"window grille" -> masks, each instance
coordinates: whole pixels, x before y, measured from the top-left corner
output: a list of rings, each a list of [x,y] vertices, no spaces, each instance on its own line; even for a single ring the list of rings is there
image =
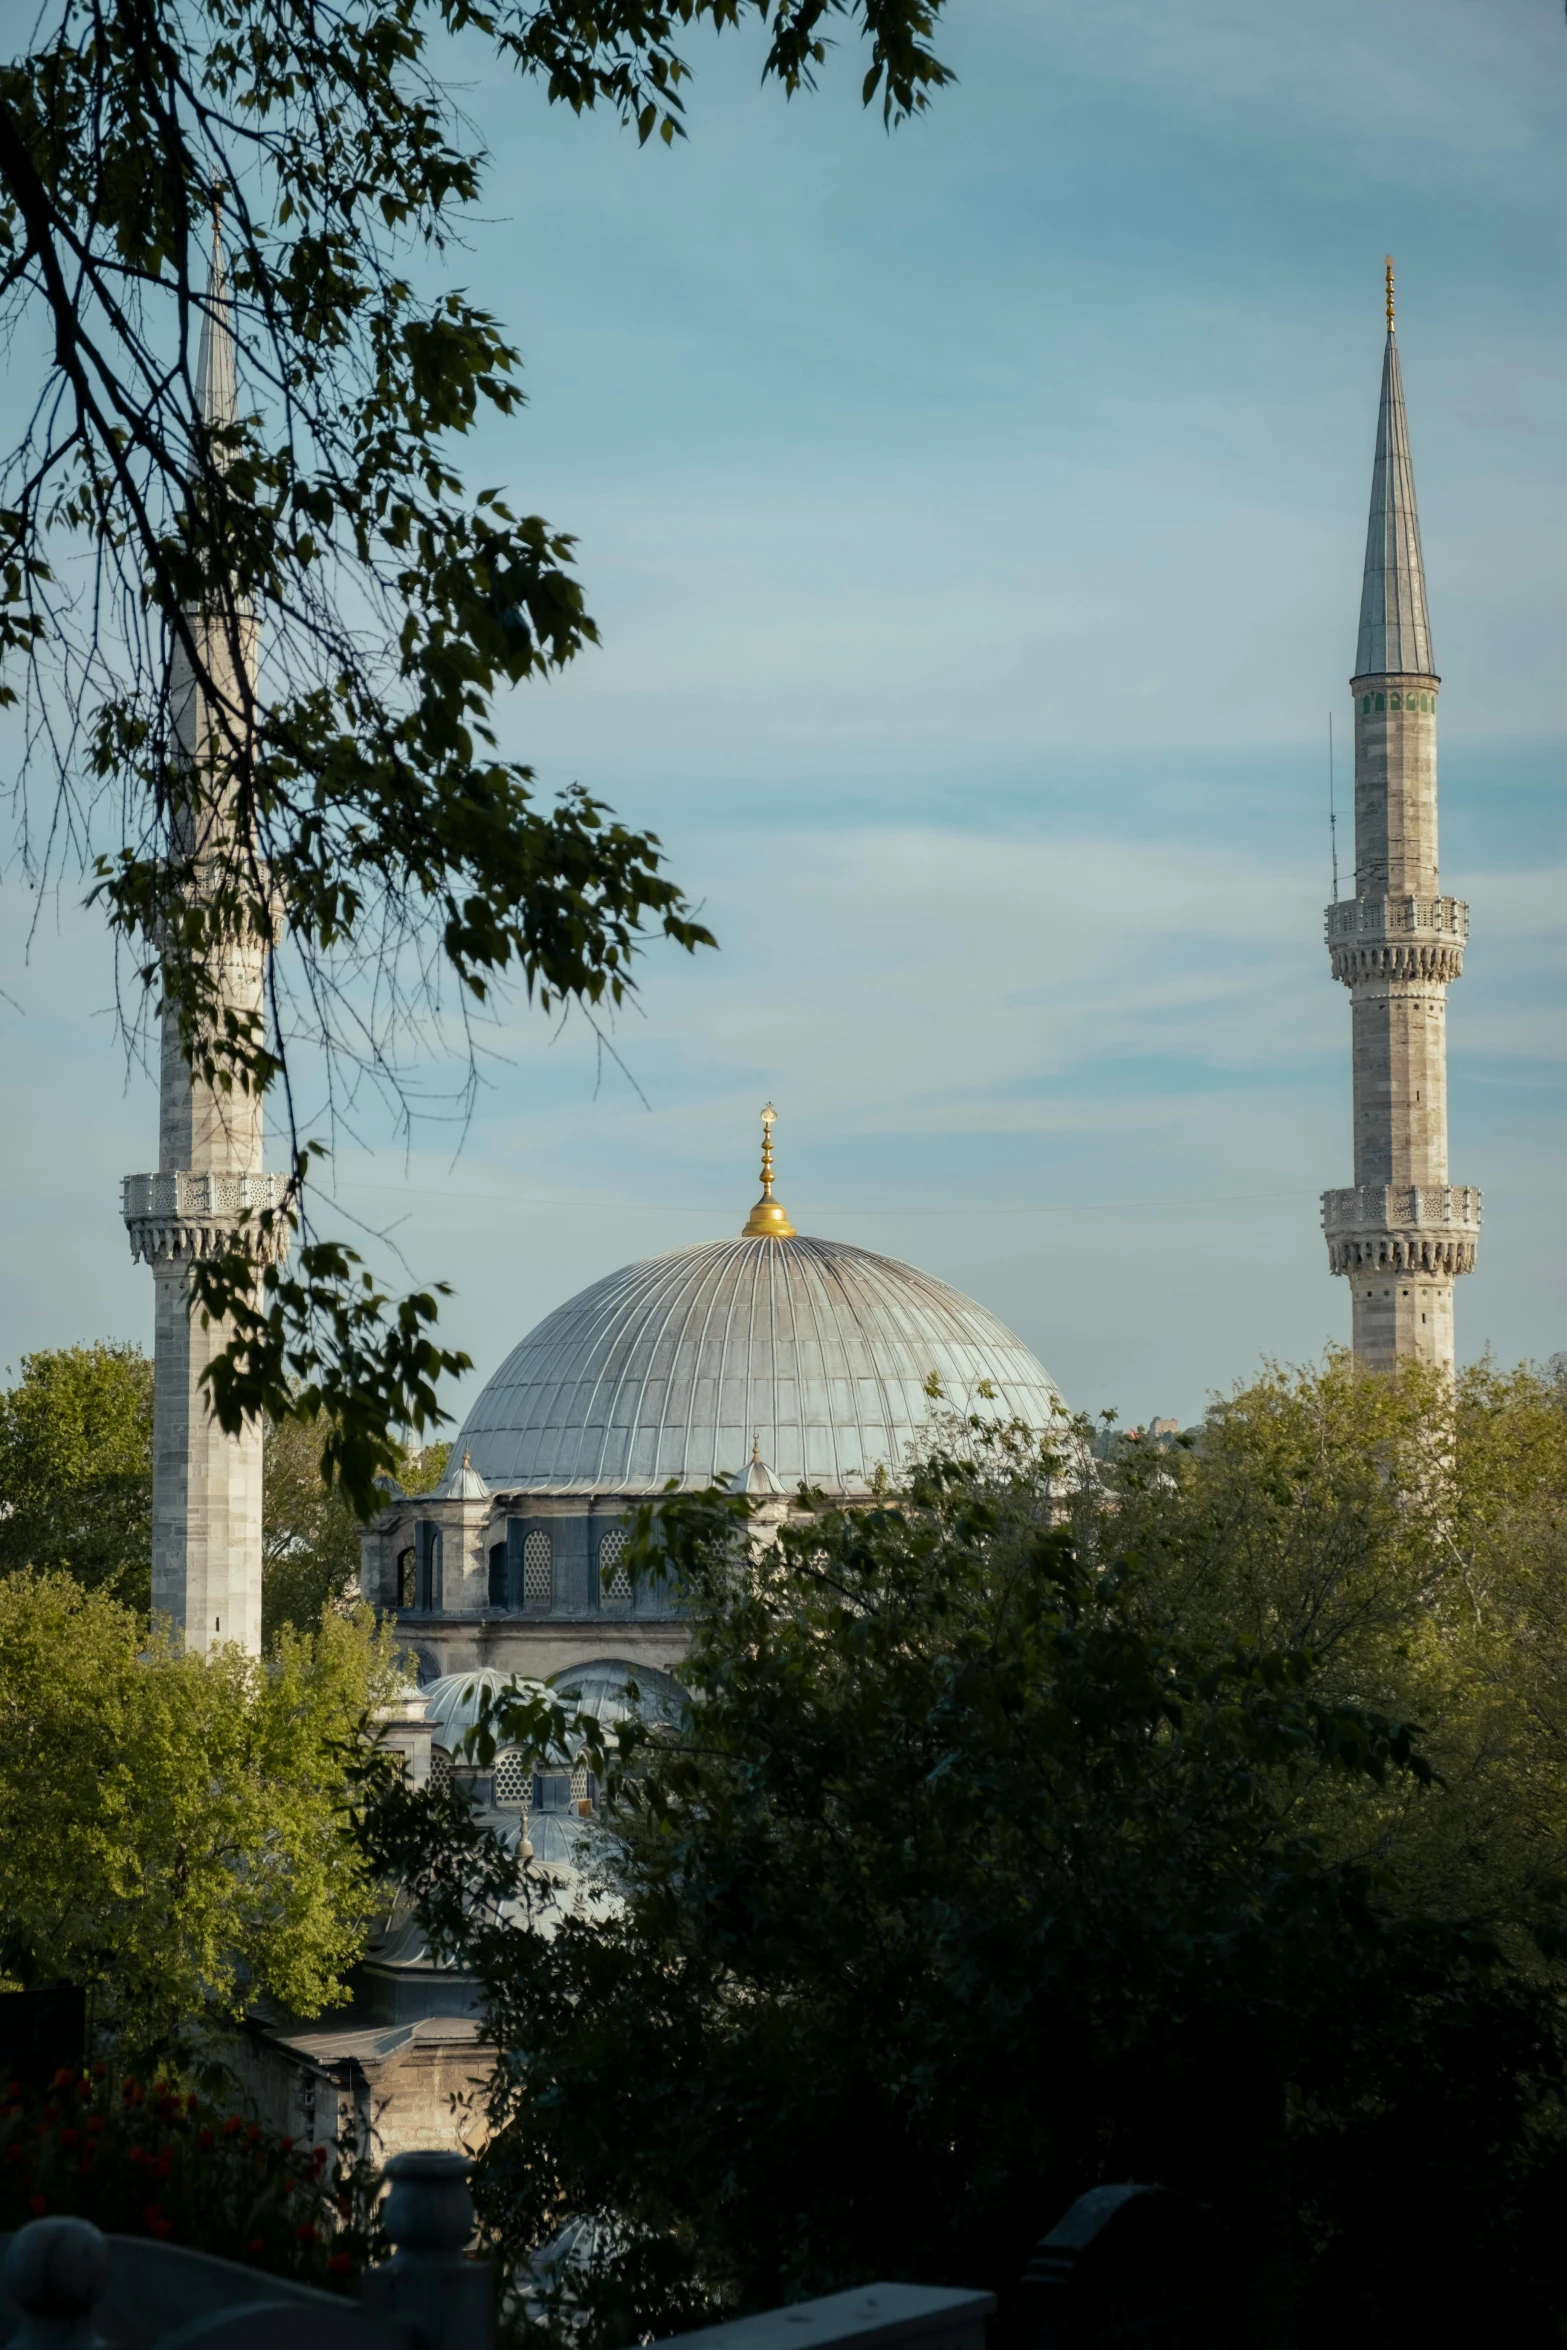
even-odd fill
[[[545,1530],[534,1528],[525,1537],[523,1556],[523,1591],[525,1605],[548,1605],[552,1595],[550,1536]]]
[[[415,1550],[411,1546],[397,1555],[397,1594],[396,1603],[399,1608],[414,1609],[417,1597],[417,1571]]]
[[[599,1554],[600,1591],[602,1601],[609,1605],[624,1605],[630,1602],[632,1595],[630,1576],[625,1563],[628,1541],[627,1533],[619,1527],[607,1530],[602,1537]]]
[[[570,1802],[573,1809],[580,1811],[588,1810],[590,1803],[590,1785],[588,1768],[580,1759],[573,1764],[570,1781]]]
[[[495,1765],[494,1800],[497,1806],[514,1807],[526,1810],[530,1803],[533,1776],[530,1759],[520,1750],[510,1749],[498,1754]]]
[[[430,1768],[430,1784],[432,1791],[444,1795],[450,1795],[453,1789],[453,1758],[450,1751],[440,1746],[432,1746]]]

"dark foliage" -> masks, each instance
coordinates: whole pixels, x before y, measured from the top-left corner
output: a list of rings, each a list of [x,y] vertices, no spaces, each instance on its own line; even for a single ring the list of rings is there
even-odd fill
[[[621,1904],[607,1919],[559,1918],[548,1937],[499,1916],[509,1865],[472,1827],[403,1801],[400,1858],[434,1923],[480,1973],[500,2050],[480,2189],[490,2224],[518,2255],[536,2250],[570,2214],[597,2214],[609,2249],[576,2287],[585,2339],[604,2344],[887,2275],[1010,2289],[1043,2228],[1087,2185],[1130,2176],[1161,2179],[1218,2206],[1233,2227],[1242,2339],[1284,2342],[1298,2303],[1314,2340],[1366,2341],[1401,2319],[1396,2283],[1445,2225],[1451,2290],[1509,2298],[1525,2328],[1556,2290],[1536,2213],[1560,2159],[1563,2040],[1558,1995],[1507,1955],[1530,1945],[1523,1921],[1426,1914],[1402,1900],[1394,1880],[1326,1852],[1296,1800],[1328,1771],[1350,1788],[1429,1780],[1407,1725],[1313,1695],[1311,1657],[1183,1637],[1158,1622],[1133,1561],[1091,1572],[1055,1522],[1064,1466],[1004,1437],[926,1464],[896,1505],[846,1515],[822,1508],[746,1559],[747,1506],[726,1495],[670,1501],[643,1524],[643,1571],[679,1574],[696,1607],[688,1718],[595,1755],[611,1800],[602,1864]],[[533,1700],[501,1706],[492,1734],[510,1743],[573,1746],[587,1733]]]

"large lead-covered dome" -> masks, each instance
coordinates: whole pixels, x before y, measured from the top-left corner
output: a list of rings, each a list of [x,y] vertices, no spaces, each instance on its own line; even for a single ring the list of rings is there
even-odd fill
[[[1039,1361],[994,1315],[949,1286],[905,1264],[850,1245],[799,1237],[785,1224],[786,1237],[751,1235],[687,1248],[625,1267],[593,1285],[548,1316],[510,1355],[479,1396],[456,1442],[493,1490],[617,1494],[657,1492],[672,1478],[694,1488],[737,1473],[758,1438],[763,1456],[787,1489],[804,1478],[832,1493],[864,1493],[880,1464],[895,1472],[930,1424],[927,1381],[934,1371],[946,1399],[1045,1429],[1058,1406],[1055,1387]],[[976,1403],[982,1382],[994,1388],[994,1402]]]

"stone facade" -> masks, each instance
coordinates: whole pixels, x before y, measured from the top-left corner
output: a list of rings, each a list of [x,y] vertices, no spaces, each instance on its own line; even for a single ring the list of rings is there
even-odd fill
[[[458,1470],[435,1495],[398,1497],[362,1538],[361,1589],[377,1610],[395,1617],[400,1634],[417,1656],[421,1683],[481,1667],[540,1680],[610,1656],[630,1664],[676,1674],[688,1642],[684,1622],[668,1592],[630,1588],[616,1568],[633,1504],[628,1499],[490,1492],[472,1470]]]
[[[1350,1282],[1354,1351],[1377,1368],[1413,1360],[1454,1368],[1454,1280],[1474,1268],[1481,1208],[1479,1191],[1448,1181],[1446,989],[1461,974],[1468,933],[1468,907],[1441,892],[1438,862],[1436,719],[1440,681],[1434,670],[1400,372],[1392,325],[1392,280],[1354,696],[1355,895],[1326,909],[1326,934],[1333,976],[1349,988],[1351,1001],[1354,1183],[1323,1194],[1322,1215],[1331,1271]]]

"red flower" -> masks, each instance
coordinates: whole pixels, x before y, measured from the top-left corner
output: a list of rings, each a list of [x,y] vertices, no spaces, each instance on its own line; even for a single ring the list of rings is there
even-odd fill
[[[168,2178],[172,2164],[172,2154],[165,2149],[158,2156],[154,2166],[156,2176],[161,2180]]]
[[[225,2119],[221,2126],[223,2137],[233,2137],[242,2131],[244,2126],[240,2117],[231,2115]]]
[[[95,2113],[87,2118],[85,2127],[89,2133],[95,2135],[102,2132],[105,2126],[105,2117]]]
[[[51,2086],[57,2088],[70,2086],[74,2077],[71,2068],[60,2068],[54,2073]]]
[[[246,2131],[247,2142],[253,2145],[259,2143],[262,2133],[258,2125],[252,2123]]]
[[[132,2077],[128,2076],[122,2081],[121,2092],[122,2097],[129,2100],[138,2097],[141,2093],[138,2085]]]
[[[213,2131],[209,2128],[203,2128],[198,2132],[197,2141],[198,2149],[203,2152],[210,2150],[214,2143]]]
[[[44,2121],[51,2121],[58,2118],[60,2110],[58,2103],[52,2102],[43,2107],[42,2112]]]
[[[60,2143],[62,2147],[73,2148],[79,2144],[80,2140],[78,2131],[73,2128],[65,2128],[60,2133]]]
[[[165,2215],[160,2205],[152,2204],[145,2208],[143,2216],[150,2233],[157,2238],[167,2238],[173,2231],[173,2224]]]
[[[351,2256],[346,2253],[339,2252],[330,2256],[326,2263],[327,2270],[334,2274],[346,2274],[352,2266]]]
[[[302,2243],[308,2244],[315,2242],[317,2232],[313,2222],[306,2221],[298,2225],[295,2230],[296,2238]]]
[[[166,2078],[160,2078],[153,2083],[153,2095],[160,2097],[167,2097],[170,2093],[170,2085]]]
[[[92,2065],[92,2078],[100,2080],[106,2076],[106,2067],[102,2062]]]
[[[279,2151],[284,2154],[290,2153],[293,2149],[295,2141],[291,2136],[284,2136],[279,2139]]]
[[[145,2166],[150,2159],[146,2149],[139,2145],[133,2145],[129,2151],[129,2159],[132,2165],[138,2167]]]
[[[318,2172],[325,2166],[327,2159],[327,2150],[325,2146],[318,2145],[314,2149],[311,2156],[311,2167]]]
[[[42,2194],[35,2194],[29,2198],[29,2208],[35,2216],[43,2216],[47,2210],[47,2200]]]
[[[253,2236],[247,2243],[247,2252],[251,2254],[260,2254],[264,2249],[264,2240],[259,2236]]]
[[[186,2107],[187,2113],[195,2113],[199,2103],[198,2096],[194,2093],[190,2093],[186,2100]]]

